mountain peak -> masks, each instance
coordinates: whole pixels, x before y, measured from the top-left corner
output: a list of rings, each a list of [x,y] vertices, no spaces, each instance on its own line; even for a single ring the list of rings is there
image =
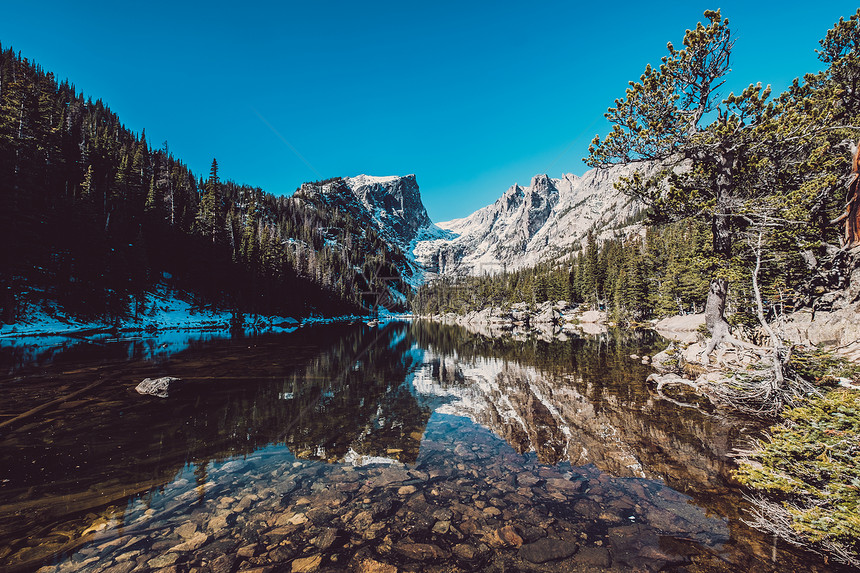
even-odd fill
[[[631,168],[614,167],[603,170],[591,170],[580,176],[564,173],[559,180],[544,174],[534,175],[528,188],[513,184],[493,203],[464,218],[442,223],[437,226],[456,234],[450,238],[419,242],[413,251],[421,253],[421,261],[428,261],[427,270],[432,273],[459,274],[494,272],[505,268],[512,270],[545,261],[560,260],[576,248],[589,231],[611,233],[610,228],[630,220],[643,206],[615,189],[614,184],[620,176],[629,175]]]
[[[345,179],[346,184],[355,196],[373,216],[380,226],[391,229],[398,243],[404,246],[414,239],[421,228],[429,226],[431,222],[421,199],[419,188],[414,174],[403,176],[390,176],[380,177],[361,175]]]
[[[551,188],[554,188],[553,182],[548,176],[547,174],[538,174],[533,177],[531,181],[530,187],[532,192],[541,191],[547,191]]]
[[[415,181],[415,175],[411,174],[403,176],[394,175],[388,176],[373,176],[364,174],[360,174],[354,177],[348,177],[344,179],[350,187],[354,187],[377,184],[378,185],[385,185],[393,183],[399,180],[410,180]]]

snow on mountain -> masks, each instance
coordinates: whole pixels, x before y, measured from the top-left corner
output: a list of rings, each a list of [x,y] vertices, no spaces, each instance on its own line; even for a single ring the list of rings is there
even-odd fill
[[[316,198],[329,208],[345,211],[362,224],[374,228],[389,245],[398,248],[404,255],[408,269],[401,269],[401,275],[407,283],[414,287],[424,283],[424,268],[416,262],[412,252],[418,243],[433,240],[453,238],[453,234],[439,228],[432,223],[421,200],[420,191],[414,174],[403,176],[371,176],[362,174],[357,176],[331,180],[323,183],[304,183],[294,196],[298,200]]]
[[[556,180],[544,174],[534,176],[528,186],[512,185],[498,200],[466,217],[436,224],[431,221],[423,204],[415,175],[397,176],[378,176],[360,175],[330,181],[323,184],[304,184],[295,197],[314,195],[330,207],[345,210],[364,224],[374,227],[389,245],[397,247],[404,255],[408,268],[402,274],[413,288],[435,276],[493,273],[521,268],[545,261],[556,260],[572,252],[577,243],[581,244],[591,231],[601,240],[615,234],[629,234],[642,229],[629,223],[644,206],[615,189],[614,184],[621,176],[630,176],[640,165],[590,170],[580,177],[569,173]],[[645,165],[646,175],[657,168],[653,165]]]
[[[631,166],[618,166],[607,169],[588,171],[581,177],[565,173],[559,180],[536,174],[527,188],[514,183],[498,200],[466,217],[436,224],[439,236],[417,241],[412,250],[413,257],[429,274],[480,274],[511,270],[558,258],[569,252],[576,242],[581,242],[591,230],[599,235],[625,223],[641,211],[642,205],[614,189],[618,177],[631,175],[635,168]],[[648,166],[646,170],[651,171],[655,166]]]
[[[432,224],[421,199],[417,182],[414,174],[403,176],[376,177],[363,175],[343,179],[346,185],[355,196],[371,214],[378,227],[397,245],[404,249],[416,237],[420,229],[429,228]]]

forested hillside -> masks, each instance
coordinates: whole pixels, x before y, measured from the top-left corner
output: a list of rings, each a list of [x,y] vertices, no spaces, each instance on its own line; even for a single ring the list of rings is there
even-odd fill
[[[196,303],[247,312],[286,314],[353,312],[374,303],[361,293],[385,290],[377,276],[397,276],[388,259],[403,257],[347,215],[330,212],[321,206],[266,194],[261,189],[222,180],[215,159],[206,179],[195,174],[169,151],[167,142],[153,146],[144,135],[129,131],[103,101],[86,98],[68,81],[58,82],[53,75],[8,48],[0,50],[0,245],[0,320],[10,324],[21,318],[23,305],[54,300],[67,313],[114,322],[132,313],[146,312],[141,306],[146,290],[167,279],[172,286],[193,294]],[[338,242],[319,232],[319,228],[337,229]],[[365,264],[364,253],[373,253],[373,263]]]
[[[621,322],[638,321],[681,313],[701,312],[706,298],[708,285],[701,275],[702,256],[707,247],[707,229],[690,221],[662,227],[650,227],[643,233],[626,239],[619,237],[598,244],[593,234],[589,234],[587,241],[568,262],[561,264],[545,264],[502,274],[439,280],[419,288],[413,299],[413,308],[420,314],[430,315],[450,312],[465,313],[489,306],[507,307],[518,302],[528,302],[536,305],[548,301],[556,302],[562,300],[585,305],[591,308],[607,310],[613,319]]]

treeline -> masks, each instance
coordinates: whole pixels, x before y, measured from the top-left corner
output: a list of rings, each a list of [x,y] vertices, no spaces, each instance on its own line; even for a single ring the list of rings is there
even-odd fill
[[[361,294],[385,289],[376,276],[396,276],[401,253],[392,251],[377,235],[345,214],[318,210],[313,202],[274,197],[258,188],[221,181],[214,159],[207,179],[197,178],[185,164],[170,153],[167,143],[153,149],[144,135],[130,132],[101,100],[86,99],[68,81],[58,82],[52,74],[10,50],[0,47],[0,244],[0,321],[14,323],[27,303],[55,301],[68,313],[113,321],[147,309],[142,306],[147,290],[170,276],[170,285],[195,294],[195,302],[250,313],[354,312],[371,303]],[[338,238],[349,243],[348,249],[320,233],[318,228],[338,228]]]
[[[703,273],[710,230],[701,225],[690,221],[659,227],[647,227],[643,234],[625,238],[614,238],[598,243],[594,235],[589,234],[585,245],[565,263],[549,263],[501,274],[438,280],[421,287],[413,298],[413,309],[418,313],[428,315],[450,312],[463,313],[491,306],[506,307],[519,302],[527,302],[535,305],[545,302],[565,301],[584,305],[589,308],[607,310],[612,318],[621,322],[638,321],[681,313],[701,312],[707,295],[708,280]]]

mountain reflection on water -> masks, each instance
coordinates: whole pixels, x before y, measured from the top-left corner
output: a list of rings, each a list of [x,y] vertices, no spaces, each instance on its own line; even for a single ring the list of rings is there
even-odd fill
[[[91,571],[147,571],[165,568],[233,571],[273,566],[287,570],[393,570],[501,570],[831,571],[812,557],[788,550],[742,524],[744,501],[730,480],[728,452],[742,439],[746,424],[657,400],[643,382],[649,369],[629,357],[658,345],[651,334],[621,332],[557,342],[482,337],[457,327],[426,323],[390,323],[383,327],[320,325],[285,334],[208,341],[171,355],[138,355],[120,344],[41,366],[20,367],[0,382],[4,396],[0,421],[102,380],[93,390],[0,430],[0,570]],[[182,377],[184,388],[166,400],[138,395],[132,388],[144,377]]]

